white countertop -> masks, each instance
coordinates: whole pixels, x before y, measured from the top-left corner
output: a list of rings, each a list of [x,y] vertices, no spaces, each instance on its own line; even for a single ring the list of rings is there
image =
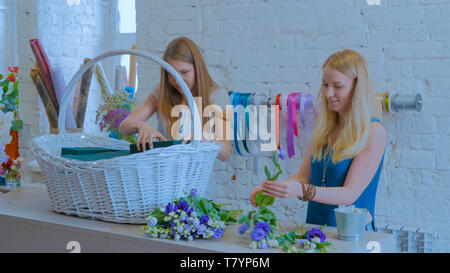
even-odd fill
[[[250,239],[240,236],[237,232],[239,225],[231,225],[225,229],[223,238],[219,240],[198,240],[190,242],[184,241],[165,240],[149,238],[141,229],[139,225],[116,224],[63,215],[52,212],[48,195],[44,184],[25,184],[20,188],[12,190],[6,194],[0,193],[0,252],[71,252],[66,248],[68,243],[72,241],[80,242],[81,252],[148,252],[171,253],[217,252],[222,253],[281,253],[281,249],[249,250]],[[355,242],[348,242],[337,239],[337,229],[332,227],[323,228],[328,240],[335,248],[332,252],[348,253],[353,252],[372,252],[366,248],[368,243],[372,241],[379,243],[382,252],[395,252],[395,240],[392,234],[365,232],[365,241]],[[284,224],[285,230],[296,230],[294,225]],[[310,225],[305,225],[306,229],[320,226]]]

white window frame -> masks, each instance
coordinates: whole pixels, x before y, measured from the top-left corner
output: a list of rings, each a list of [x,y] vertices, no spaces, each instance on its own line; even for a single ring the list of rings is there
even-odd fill
[[[132,46],[136,44],[136,33],[120,33],[119,16],[118,0],[112,0],[111,25],[111,39],[112,49],[115,50],[131,49]],[[114,83],[115,75],[115,69],[120,63],[120,57],[113,58],[111,75],[113,76],[110,78],[114,80],[111,81],[111,88],[115,89]]]

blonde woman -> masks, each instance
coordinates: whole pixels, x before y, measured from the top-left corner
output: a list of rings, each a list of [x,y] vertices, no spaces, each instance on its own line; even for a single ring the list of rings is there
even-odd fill
[[[119,133],[126,136],[138,133],[137,145],[145,151],[145,143],[149,142],[151,148],[153,145],[153,140],[158,139],[164,141],[168,139],[186,139],[192,133],[185,128],[191,126],[182,126],[191,123],[184,123],[183,116],[180,118],[172,113],[175,107],[188,105],[187,100],[180,87],[172,76],[165,70],[161,67],[161,78],[159,83],[141,105],[122,122],[119,128]],[[168,46],[162,58],[175,69],[181,76],[190,90],[194,98],[201,98],[202,105],[197,105],[199,111],[204,110],[211,104],[216,105],[221,109],[226,110],[226,105],[230,105],[230,98],[227,92],[216,83],[211,78],[200,50],[196,44],[191,40],[185,37],[181,37],[172,41]],[[222,148],[217,158],[222,161],[226,161],[230,155],[230,142],[221,137],[225,131],[223,127],[230,123],[223,122],[224,126],[216,126],[213,134],[218,136],[216,141]],[[154,128],[147,122],[157,111],[158,129]],[[224,111],[219,115],[223,120],[227,117]],[[210,119],[203,118],[203,124],[204,126]],[[184,118],[191,118],[185,112]],[[203,112],[199,115],[203,117]]]
[[[386,131],[380,120],[380,112],[375,103],[373,88],[368,71],[366,60],[357,52],[350,50],[345,50],[331,55],[323,66],[323,83],[319,92],[320,112],[314,128],[305,158],[297,174],[283,181],[276,182],[266,181],[254,189],[250,197],[253,205],[255,205],[254,196],[263,189],[265,195],[281,198],[297,197],[302,200],[309,201],[306,222],[310,224],[336,226],[334,210],[338,205],[354,205],[359,208],[367,208],[370,213],[367,220],[366,230],[375,231],[374,213],[377,187],[384,158],[384,153],[386,142]]]

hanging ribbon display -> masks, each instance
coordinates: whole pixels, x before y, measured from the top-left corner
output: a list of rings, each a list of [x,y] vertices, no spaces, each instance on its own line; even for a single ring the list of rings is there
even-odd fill
[[[290,159],[295,155],[295,138],[306,137],[308,132],[312,129],[314,121],[305,118],[306,114],[313,112],[316,119],[317,117],[317,111],[314,105],[314,97],[310,94],[296,92],[288,94],[278,94],[274,101],[263,94],[248,93],[230,92],[230,96],[234,109],[234,118],[233,122],[234,136],[234,144],[237,155],[243,156],[243,150],[255,157],[255,153],[259,153],[260,147],[255,147],[254,143],[248,140],[257,139],[256,143],[260,144],[257,131],[259,122],[259,106],[264,105],[270,106],[275,104],[275,124],[276,144],[279,151],[282,145],[281,138],[281,126],[283,123],[286,127],[286,140],[287,152]],[[301,116],[298,122],[297,113]],[[299,132],[302,127],[305,133]],[[257,118],[252,118],[255,113]]]

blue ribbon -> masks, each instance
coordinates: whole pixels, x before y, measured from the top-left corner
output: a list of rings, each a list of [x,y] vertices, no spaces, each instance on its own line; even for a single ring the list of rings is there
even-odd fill
[[[239,103],[241,98],[241,94],[240,93],[236,93],[232,92],[230,96],[231,98],[234,110],[234,142],[236,151],[238,154],[238,155],[242,156],[242,153],[240,152],[237,136],[238,121],[239,123],[237,110],[236,108]]]

